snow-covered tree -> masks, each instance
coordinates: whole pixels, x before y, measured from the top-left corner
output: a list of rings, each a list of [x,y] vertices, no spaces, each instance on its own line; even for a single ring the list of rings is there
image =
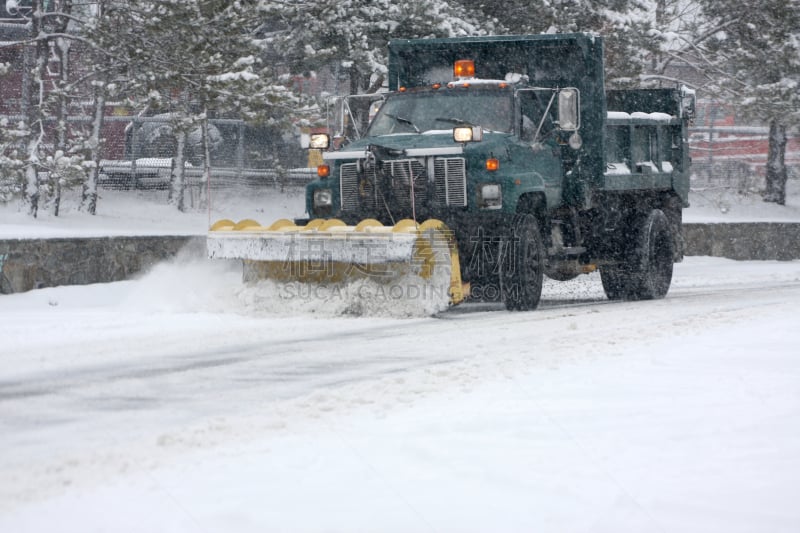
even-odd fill
[[[700,5],[693,0],[642,0],[651,18],[651,27],[649,31],[649,37],[655,45],[650,55],[650,64],[642,78],[646,82],[663,85],[687,84],[685,80],[677,72],[676,66],[682,67],[684,72],[691,72],[692,78],[697,79],[705,72],[702,59],[697,52],[697,45],[706,39],[705,33],[707,25]]]
[[[222,2],[215,0],[172,0],[164,1],[111,2],[104,16],[121,21],[118,32],[110,37],[117,39],[118,53],[126,61],[122,73],[126,92],[142,108],[169,113],[176,146],[171,184],[171,201],[180,211],[184,209],[184,165],[189,132],[199,127],[205,132],[211,114],[235,113],[239,116],[256,120],[283,114],[292,97],[286,88],[275,83],[268,66],[262,62],[261,17],[250,1]],[[206,179],[209,164],[206,158]]]
[[[474,18],[469,12],[457,3],[438,0],[417,0],[405,2],[396,2],[392,0],[343,0],[338,2],[286,1],[265,1],[261,5],[270,30],[269,41],[274,55],[289,73],[297,73],[320,68],[325,65],[335,64],[346,70],[349,76],[351,94],[373,92],[381,86],[387,71],[387,43],[394,38],[450,37],[485,34],[492,29],[492,24]]]
[[[603,36],[605,40],[606,64],[606,81],[609,86],[624,86],[637,83],[639,75],[658,45],[651,32],[652,18],[649,13],[649,5],[643,0],[508,0],[504,2],[489,2],[485,0],[458,0],[459,4],[472,11],[483,13],[483,20],[497,22],[497,31],[516,34],[561,33],[588,32]]]
[[[12,44],[23,48],[22,121],[5,134],[22,135],[24,147],[15,156],[24,170],[26,184],[21,194],[28,204],[30,214],[35,217],[46,201],[53,200],[54,215],[59,215],[62,185],[71,186],[82,181],[85,175],[79,150],[80,139],[67,119],[73,101],[80,96],[81,80],[73,81],[70,63],[70,50],[72,43],[82,41],[76,30],[85,22],[86,4],[81,3],[79,8],[70,0],[33,0],[25,4],[9,0],[6,4],[6,10],[21,17],[27,24],[29,38]],[[6,164],[11,159],[6,151]],[[55,139],[47,138],[55,131]]]
[[[695,41],[695,49],[713,80],[711,87],[735,101],[744,114],[768,123],[770,127],[768,160],[767,164],[765,201],[784,204],[787,175],[785,162],[786,128],[800,125],[800,0],[765,0],[729,3],[712,0],[697,0],[704,10],[706,21],[703,38]]]
[[[274,65],[264,61],[263,15],[255,0],[222,1],[216,0],[180,0],[158,1],[100,0],[76,3],[72,0],[34,0],[21,9],[18,2],[7,0],[8,8],[19,11],[27,22],[30,38],[19,43],[25,46],[25,82],[22,92],[24,121],[12,131],[25,134],[17,158],[23,163],[26,183],[23,194],[34,217],[51,187],[57,194],[66,177],[59,172],[81,170],[80,155],[91,158],[89,178],[83,183],[83,206],[94,214],[97,200],[97,174],[102,142],[101,129],[106,101],[113,96],[126,98],[138,112],[170,113],[177,146],[186,146],[188,132],[199,129],[208,133],[208,118],[230,114],[253,121],[280,123],[287,115],[295,99],[286,87],[276,82],[278,75]],[[67,117],[72,111],[85,112],[69,106],[78,98],[95,101],[91,131],[82,136],[71,130]],[[173,203],[182,210],[185,182],[183,175],[185,154],[178,150],[171,193]],[[69,52],[73,42],[83,46],[81,71],[74,81],[70,79]],[[57,74],[47,71],[52,52],[61,61]],[[3,166],[13,167],[7,155]],[[46,139],[55,131],[55,139]],[[206,157],[206,177],[209,163]]]
[[[45,97],[46,69],[49,51],[49,45],[43,25],[44,15],[44,0],[32,0],[30,9],[25,13],[29,25],[31,39],[25,44],[24,57],[24,66],[25,72],[23,92],[23,116],[20,130],[24,131],[24,164],[25,182],[24,197],[28,204],[30,214],[35,217],[38,215],[40,197],[39,178],[39,169],[41,157],[40,150],[45,134],[45,121],[47,114]]]
[[[73,0],[60,0],[56,13],[49,17],[46,25],[52,34],[50,40],[54,54],[58,63],[58,71],[50,96],[53,101],[55,119],[56,139],[54,153],[48,157],[49,183],[54,192],[54,216],[59,215],[63,187],[66,183],[70,176],[76,176],[78,181],[82,181],[84,177],[80,163],[82,159],[79,155],[71,156],[68,144],[68,120],[70,101],[74,89],[70,84],[71,69],[70,58],[70,49],[72,45],[72,36],[67,33],[71,25],[73,13]]]
[[[0,120],[0,203],[5,203],[23,195],[25,188],[24,160],[20,156],[20,140],[27,136],[27,130],[22,128],[24,123],[14,124],[5,117]]]
[[[91,90],[91,100],[93,104],[91,108],[92,121],[83,146],[84,152],[88,153],[89,171],[82,185],[81,198],[81,208],[86,210],[89,214],[96,214],[98,195],[97,190],[101,157],[102,131],[107,99],[115,91],[120,73],[127,64],[124,57],[120,52],[120,40],[113,37],[118,33],[122,21],[110,15],[111,6],[115,4],[114,0],[97,0],[93,16],[87,17],[83,30],[84,39],[93,44],[86,55],[90,59],[85,67]]]

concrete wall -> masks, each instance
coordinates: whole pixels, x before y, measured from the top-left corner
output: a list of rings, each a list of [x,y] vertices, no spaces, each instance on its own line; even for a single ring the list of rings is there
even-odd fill
[[[716,224],[684,224],[683,232],[686,243],[685,254],[721,257],[739,260],[791,260],[800,258],[800,223],[720,223]]]
[[[151,237],[112,237],[0,240],[0,293],[20,292],[36,288],[72,284],[84,284],[115,281],[128,279],[161,261],[173,257],[182,250],[204,256],[205,239],[201,237],[155,236]]]
[[[174,257],[180,252],[205,257],[205,238],[201,236],[186,237],[174,236],[158,237],[118,237],[0,240],[0,293],[20,292],[36,288],[70,284],[83,284],[115,281],[128,279],[160,261]],[[744,224],[684,224],[686,255],[701,255],[723,257],[740,260],[783,260],[800,259],[800,223],[748,223]]]

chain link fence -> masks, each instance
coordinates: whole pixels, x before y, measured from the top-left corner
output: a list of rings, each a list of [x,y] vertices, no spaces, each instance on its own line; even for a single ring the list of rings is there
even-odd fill
[[[739,113],[735,107],[722,101],[707,98],[698,101],[696,123],[688,130],[692,161],[692,183],[693,187],[735,191],[742,194],[761,193],[766,189],[766,171],[769,147],[769,128],[764,124],[753,123]],[[785,150],[785,161],[789,179],[800,179],[800,133],[796,128],[787,131],[787,142]]]
[[[208,186],[213,189],[240,187],[253,188],[271,188],[302,187],[316,177],[316,169],[308,167],[308,155],[301,149],[299,141],[294,135],[277,132],[273,129],[247,125],[244,121],[235,119],[210,119],[209,126],[210,181],[207,185],[204,180],[204,153],[200,125],[190,129],[184,151],[186,188],[195,189]],[[108,114],[103,121],[99,187],[125,190],[168,189],[175,160],[177,143],[173,128],[173,116],[168,114],[146,117]],[[744,193],[764,191],[768,138],[768,127],[723,127],[693,127],[690,131],[690,144],[692,152],[692,186],[731,189]],[[792,136],[787,147],[786,160],[790,179],[800,179],[800,140]],[[73,116],[68,119],[73,137],[88,138],[93,119],[88,116]],[[54,152],[55,123],[47,125],[43,148],[48,152]],[[12,124],[21,120],[16,116],[0,116]]]
[[[275,133],[266,128],[249,126],[239,119],[210,119],[208,129],[211,188],[239,186],[254,187],[304,185],[316,175],[314,169],[305,168],[304,154],[300,148],[299,141],[290,136],[276,137]],[[151,117],[108,117],[104,125],[104,155],[100,168],[100,185],[105,187],[142,189],[167,187],[175,160],[177,143],[169,115]],[[200,125],[188,131],[184,153],[185,165],[184,174],[188,187],[194,187],[203,184],[205,158]],[[295,162],[285,167],[282,162]]]
[[[238,187],[257,188],[272,187],[303,186],[316,177],[316,169],[307,167],[307,155],[294,135],[277,132],[274,128],[253,126],[236,119],[210,119],[208,125],[210,180],[207,185],[204,179],[205,155],[200,124],[189,129],[184,149],[184,177],[187,188],[211,187],[216,189]],[[169,114],[150,117],[120,116],[112,114],[104,118],[101,133],[101,156],[98,186],[109,189],[169,189],[177,148],[173,116]],[[68,118],[71,140],[88,139],[93,119],[88,116],[73,116]],[[54,153],[55,123],[47,123],[42,146],[44,152]],[[9,123],[18,122],[22,117],[5,116]]]
[[[760,127],[742,127],[695,127],[690,130],[690,144],[692,156],[692,180],[696,186],[734,189],[740,192],[754,192],[764,190],[768,143],[768,128]]]

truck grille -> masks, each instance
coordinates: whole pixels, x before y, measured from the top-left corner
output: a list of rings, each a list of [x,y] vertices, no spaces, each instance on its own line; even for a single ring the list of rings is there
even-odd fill
[[[422,206],[429,201],[430,205],[438,207],[451,206],[466,207],[466,171],[464,158],[448,158],[386,160],[382,162],[382,171],[389,179],[389,185],[396,207],[411,208],[411,179],[413,182],[415,205]],[[381,191],[377,190],[375,169],[368,169],[360,178],[356,163],[343,163],[340,168],[341,206],[343,210],[374,209],[382,205]],[[428,179],[432,165],[433,180]],[[388,190],[382,195],[388,200]],[[432,186],[430,198],[428,190]]]
[[[467,205],[466,186],[466,179],[465,162],[464,158],[435,158],[434,165],[435,201],[436,205],[453,206],[458,206],[462,207]]]
[[[408,159],[406,160],[388,160],[383,162],[382,167],[384,174],[391,176],[391,188],[394,195],[394,200],[399,207],[406,208],[411,208],[412,181],[413,179],[413,191],[415,204],[419,206],[423,205],[427,197],[427,183],[425,168],[421,161],[414,159]]]
[[[340,180],[341,204],[342,210],[357,210],[361,208],[373,209],[378,205],[377,198],[377,190],[375,189],[376,177],[374,169],[371,169],[360,183],[359,176],[356,163],[346,163],[341,165],[340,170]]]

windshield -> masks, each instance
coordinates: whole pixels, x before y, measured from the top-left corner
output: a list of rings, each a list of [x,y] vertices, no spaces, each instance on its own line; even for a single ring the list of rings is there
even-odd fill
[[[376,136],[397,133],[421,133],[439,130],[450,130],[456,125],[466,124],[482,126],[485,130],[508,133],[512,131],[513,117],[513,101],[511,92],[494,90],[490,91],[467,91],[458,89],[421,93],[402,93],[391,96],[383,105],[370,126],[367,135]]]

